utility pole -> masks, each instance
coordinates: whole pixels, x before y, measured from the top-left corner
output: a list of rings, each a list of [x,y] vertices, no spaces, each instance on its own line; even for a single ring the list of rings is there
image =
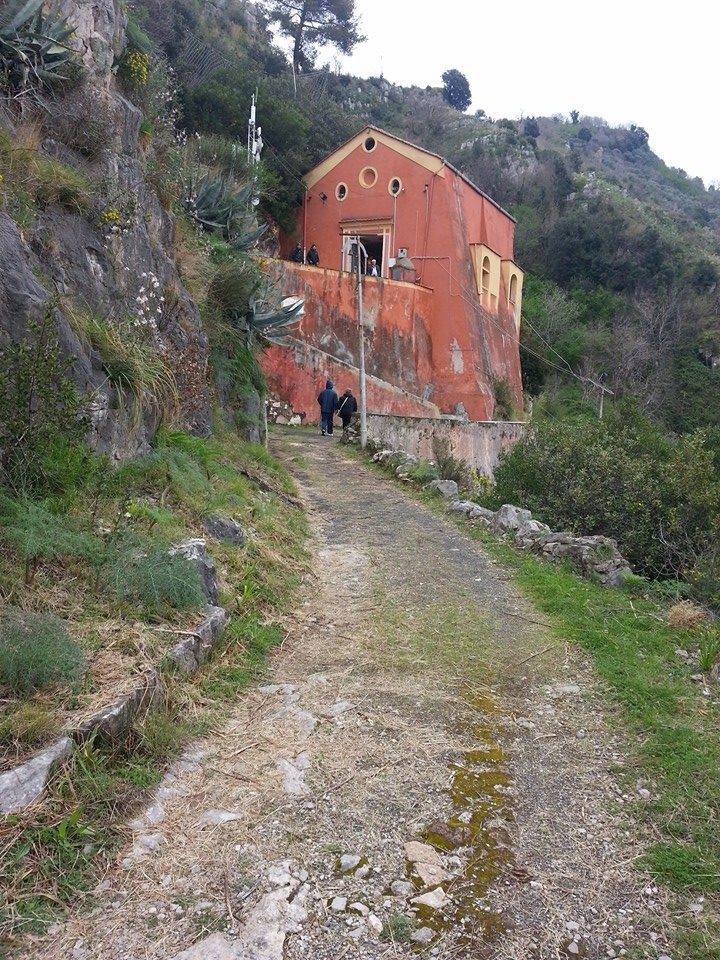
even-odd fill
[[[614,395],[612,390],[606,387],[602,384],[596,384],[599,388],[600,392],[599,405],[599,419],[602,420],[604,413],[604,400],[605,394]]]
[[[359,372],[360,428],[360,440],[361,448],[365,450],[367,443],[367,409],[366,386],[365,353],[364,310],[363,299],[363,281],[362,254],[364,253],[367,262],[367,252],[357,235],[354,239],[356,252],[357,290],[359,337]]]

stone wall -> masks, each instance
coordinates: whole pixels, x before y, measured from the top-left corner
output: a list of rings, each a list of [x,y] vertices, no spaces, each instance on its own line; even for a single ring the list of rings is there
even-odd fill
[[[121,396],[110,382],[100,356],[84,335],[76,317],[84,313],[117,323],[135,320],[142,326],[145,296],[157,310],[152,314],[157,326],[156,347],[177,380],[182,425],[201,434],[210,431],[211,410],[208,386],[208,345],[197,306],[182,282],[175,258],[175,223],[147,175],[147,157],[139,137],[142,112],[124,96],[114,73],[124,48],[127,17],[121,0],[61,0],[59,8],[74,30],[71,42],[86,70],[81,84],[49,104],[45,138],[39,146],[42,157],[55,159],[79,172],[92,186],[88,210],[71,210],[54,203],[38,208],[30,224],[19,227],[5,211],[0,211],[0,349],[4,342],[23,339],[29,326],[47,313],[51,303],[61,348],[70,361],[72,375],[81,391],[88,396],[92,424],[90,440],[96,448],[120,460],[144,451],[158,426],[158,412],[151,403],[145,404],[140,417],[135,416],[131,399]],[[100,124],[103,136],[92,157],[54,138],[54,117],[66,115]],[[0,109],[0,129],[14,138],[22,120],[19,114]],[[121,225],[106,223],[102,217],[109,209],[121,213]]]
[[[523,422],[509,421],[472,422],[456,417],[428,418],[368,413],[368,436],[378,441],[378,445],[395,450],[402,450],[420,459],[433,461],[433,438],[447,442],[451,455],[486,476],[492,476],[502,452],[509,448],[523,436],[527,425]]]

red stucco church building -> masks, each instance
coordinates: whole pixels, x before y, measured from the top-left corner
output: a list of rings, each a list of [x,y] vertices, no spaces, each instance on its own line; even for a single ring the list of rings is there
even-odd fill
[[[364,308],[367,350],[368,408],[370,412],[426,416],[460,412],[477,421],[497,420],[495,406],[500,383],[507,385],[519,417],[522,411],[522,388],[518,345],[523,275],[513,258],[514,220],[507,212],[443,158],[374,127],[367,127],[305,175],[306,192],[296,235],[285,239],[285,254],[299,242],[306,251],[315,243],[321,261],[318,266],[286,261],[280,270],[286,295],[305,297],[305,314],[298,328],[293,328],[287,345],[271,347],[262,362],[272,393],[306,421],[318,419],[317,394],[329,376],[340,389],[357,389],[358,319],[351,239],[359,235],[368,255],[367,270],[379,275],[364,277]]]

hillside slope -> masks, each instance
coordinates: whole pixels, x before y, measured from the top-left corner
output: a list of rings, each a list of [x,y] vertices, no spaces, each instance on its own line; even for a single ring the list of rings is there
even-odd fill
[[[628,397],[676,432],[720,423],[719,358],[720,193],[668,166],[649,149],[647,133],[641,128],[612,128],[597,118],[539,118],[519,122],[458,113],[446,104],[438,89],[394,86],[382,78],[363,79],[321,71],[298,77],[296,91],[290,67],[276,48],[259,7],[235,0],[211,9],[194,0],[145,0],[133,9],[177,69],[186,129],[193,133],[218,134],[244,142],[250,97],[256,89],[266,147],[263,166],[264,210],[283,228],[292,230],[302,193],[301,174],[369,121],[443,154],[518,218],[517,259],[530,274],[526,290],[523,341],[527,393],[559,396],[562,406],[597,402],[598,392],[589,382],[603,380],[618,397]]]

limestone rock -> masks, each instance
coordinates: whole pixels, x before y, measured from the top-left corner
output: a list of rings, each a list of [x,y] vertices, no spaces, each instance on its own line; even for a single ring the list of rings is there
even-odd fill
[[[215,933],[197,943],[188,949],[174,956],[173,960],[241,960],[237,945],[232,942],[225,934]]]
[[[412,903],[420,906],[424,906],[436,910],[441,909],[448,899],[446,894],[442,887],[438,887],[433,890],[415,897],[412,899]]]
[[[424,945],[428,944],[433,940],[435,933],[430,927],[422,927],[411,935],[411,941]]]
[[[219,516],[212,516],[206,518],[203,522],[203,526],[207,533],[217,540],[239,546],[243,546],[246,541],[246,535],[241,525],[235,519]]]
[[[207,615],[192,634],[185,637],[172,647],[167,656],[168,661],[174,665],[178,670],[188,676],[194,674],[201,665],[206,661],[226,626],[228,617],[227,612],[222,607],[211,607]]]
[[[212,809],[204,812],[198,820],[198,826],[202,827],[209,826],[217,826],[242,819],[240,814],[225,810]]]
[[[93,735],[109,740],[119,740],[130,727],[137,716],[157,704],[162,699],[162,681],[158,672],[153,670],[148,673],[140,686],[114,704],[98,712],[82,722],[73,734],[74,738],[81,742]]]
[[[429,887],[435,886],[444,882],[450,878],[450,874],[443,868],[435,864],[420,862],[414,863],[414,869],[424,886]]]
[[[29,806],[40,797],[55,767],[71,755],[73,747],[70,737],[64,737],[40,752],[23,764],[0,775],[0,813],[7,814],[16,813]]]
[[[532,516],[529,510],[523,509],[510,504],[505,504],[496,512],[493,522],[493,528],[496,532],[503,533],[520,529],[523,525],[532,520]]]
[[[437,493],[445,499],[453,501],[458,500],[458,484],[452,480],[448,480],[438,479],[431,482],[425,486],[426,490]]]
[[[431,846],[417,841],[411,841],[404,844],[406,858],[412,863],[425,863],[434,865],[439,867],[443,864],[440,856],[436,850]]]
[[[337,896],[332,899],[330,906],[330,909],[334,912],[345,912],[347,905],[347,897],[341,896]]]
[[[171,548],[170,555],[181,557],[193,565],[198,572],[205,596],[211,605],[216,605],[219,594],[219,583],[216,566],[207,550],[207,544],[204,539],[198,538],[186,541]]]
[[[360,855],[343,854],[340,859],[340,869],[342,873],[348,873],[358,867],[361,861]]]
[[[415,888],[411,882],[403,880],[394,880],[391,885],[391,890],[394,895],[398,897],[407,897],[414,893]]]

